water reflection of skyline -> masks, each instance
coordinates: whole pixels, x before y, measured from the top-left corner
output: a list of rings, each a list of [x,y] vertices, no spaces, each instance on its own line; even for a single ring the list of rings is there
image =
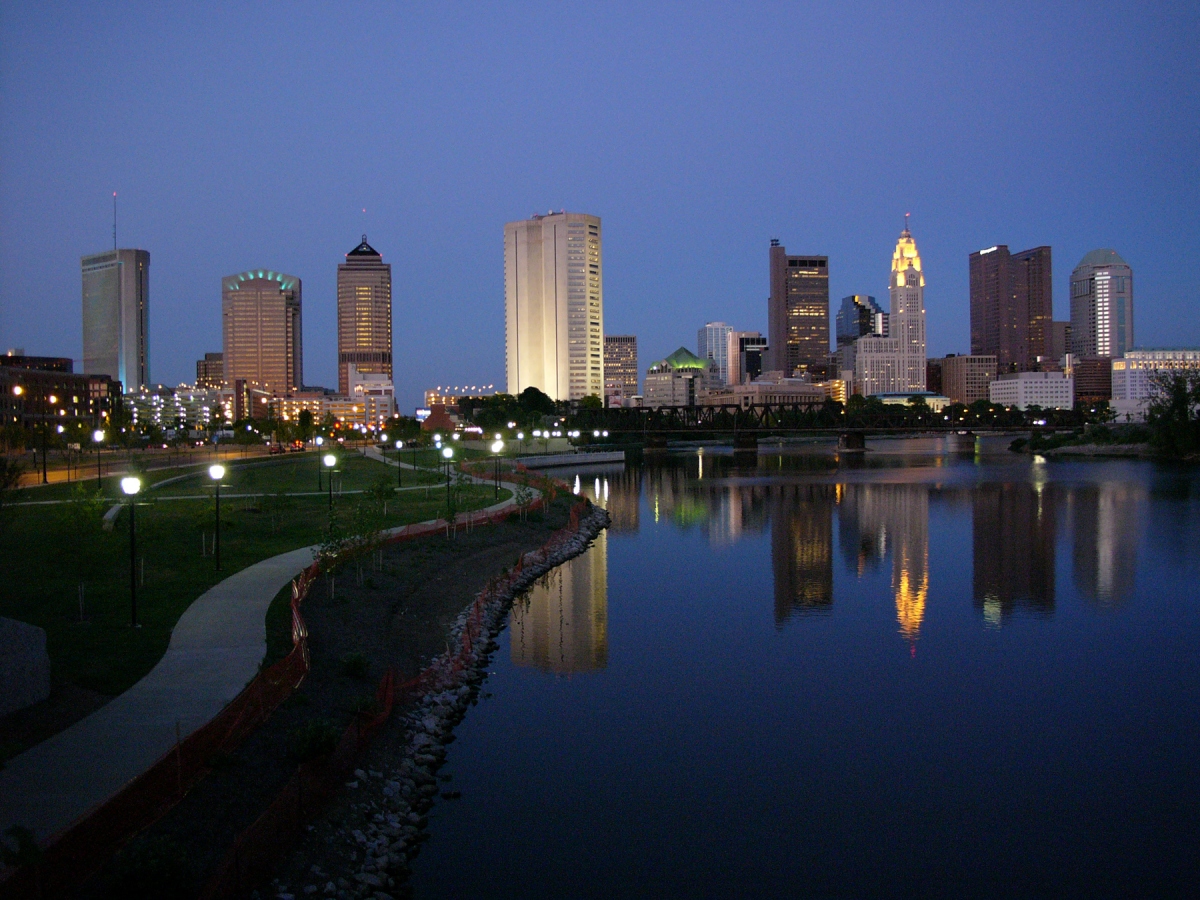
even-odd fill
[[[514,665],[532,667],[556,674],[571,674],[597,671],[605,668],[608,660],[607,609],[607,534],[602,529],[590,551],[558,567],[539,580],[525,595],[514,602],[511,617],[511,655]]]
[[[1137,540],[1145,489],[1135,483],[1052,483],[1035,467],[1029,480],[945,484],[850,480],[753,478],[754,471],[711,457],[701,463],[637,467],[580,477],[577,487],[609,510],[614,536],[640,530],[643,498],[655,523],[669,523],[683,530],[700,529],[713,547],[727,546],[769,530],[775,626],[782,628],[791,618],[828,614],[835,608],[836,560],[855,582],[886,570],[898,634],[915,643],[925,623],[931,587],[930,503],[956,516],[971,515],[971,602],[985,624],[998,628],[1015,613],[1053,616],[1057,591],[1059,541],[1070,555],[1075,589],[1086,601],[1102,607],[1120,604],[1132,594],[1137,565]],[[562,567],[560,577],[534,590],[514,616],[513,661],[559,673],[594,671],[607,663],[607,538],[605,534],[591,553],[587,570]],[[775,476],[769,463],[759,468]]]

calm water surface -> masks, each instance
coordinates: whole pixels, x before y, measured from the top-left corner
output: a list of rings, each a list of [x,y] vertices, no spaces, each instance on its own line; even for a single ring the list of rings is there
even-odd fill
[[[415,865],[416,897],[917,897],[1194,896],[1200,857],[1200,480],[1195,471],[1127,461],[1048,464],[983,445],[956,449],[931,440],[875,443],[866,455],[846,459],[817,447],[736,461],[728,451],[676,454],[640,468],[580,472],[577,488],[609,508],[614,525],[587,554],[557,570],[515,607],[481,699],[459,728],[444,771],[463,798],[434,805],[430,839]]]

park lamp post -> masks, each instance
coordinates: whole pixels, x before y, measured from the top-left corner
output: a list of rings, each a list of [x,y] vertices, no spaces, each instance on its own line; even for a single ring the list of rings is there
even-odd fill
[[[221,568],[220,559],[220,492],[221,480],[225,474],[225,467],[219,464],[211,465],[208,471],[215,484],[215,521],[214,544],[215,567],[218,572]]]
[[[322,488],[322,464],[319,453],[318,451],[318,493]],[[319,452],[324,441],[322,436],[319,435],[315,437],[314,442]]]
[[[141,487],[141,480],[135,476],[127,476],[120,481],[121,490],[129,497],[130,527],[130,587],[131,609],[131,627],[136,628],[140,627],[137,621],[136,578],[136,532],[135,519],[136,497]]]
[[[401,454],[404,444],[403,440],[396,440],[395,447],[397,451],[398,487],[402,487],[402,473]]]
[[[333,468],[336,464],[337,458],[334,454],[328,453],[323,456],[322,461],[325,467],[329,469],[330,471],[326,480],[328,484],[328,502],[330,515],[332,512],[332,480]]]
[[[445,460],[446,472],[447,506],[449,512],[451,497],[450,472],[451,461],[454,455],[453,447],[447,446],[442,449],[442,454]]]
[[[97,489],[101,491],[102,487],[101,460],[101,449],[105,435],[104,431],[100,429],[96,429],[93,433],[92,437],[96,447],[97,453]]]
[[[495,467],[494,487],[495,489],[495,500],[499,500],[500,470],[500,455],[503,451],[504,447],[504,442],[497,434],[497,438],[491,445],[491,450],[494,455]]]

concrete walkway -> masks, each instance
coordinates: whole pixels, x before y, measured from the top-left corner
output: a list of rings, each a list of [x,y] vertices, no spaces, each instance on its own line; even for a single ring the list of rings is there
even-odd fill
[[[0,772],[0,833],[15,823],[32,829],[39,841],[57,833],[100,804],[164,756],[176,744],[177,734],[186,737],[217,715],[257,673],[266,651],[265,613],[276,594],[313,561],[313,547],[303,547],[254,564],[215,585],[190,605],[173,629],[167,652],[154,669],[127,691],[62,732],[8,761]],[[511,498],[486,508],[491,512],[514,505]]]

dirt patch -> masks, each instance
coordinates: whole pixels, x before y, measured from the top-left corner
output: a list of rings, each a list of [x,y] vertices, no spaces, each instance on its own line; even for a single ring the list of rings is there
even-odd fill
[[[500,525],[458,530],[456,539],[437,536],[391,545],[383,550],[382,565],[368,555],[361,563],[351,562],[331,577],[321,576],[314,583],[302,609],[310,634],[311,670],[295,694],[234,752],[213,762],[213,771],[161,820],[132,841],[81,893],[81,897],[150,896],[192,897],[199,893],[239,834],[262,813],[296,769],[295,753],[304,734],[311,734],[314,725],[328,724],[340,731],[371,696],[388,666],[402,682],[415,676],[447,647],[447,635],[456,617],[494,575],[512,565],[522,553],[541,547],[567,520],[572,497],[563,497],[524,524],[514,519]],[[378,739],[384,740],[405,711],[400,704]],[[270,629],[288,628],[286,616],[268,616]]]
[[[106,704],[112,697],[55,679],[51,683],[51,694],[44,700],[29,707],[12,712],[0,719],[0,769],[8,759],[62,731]]]

